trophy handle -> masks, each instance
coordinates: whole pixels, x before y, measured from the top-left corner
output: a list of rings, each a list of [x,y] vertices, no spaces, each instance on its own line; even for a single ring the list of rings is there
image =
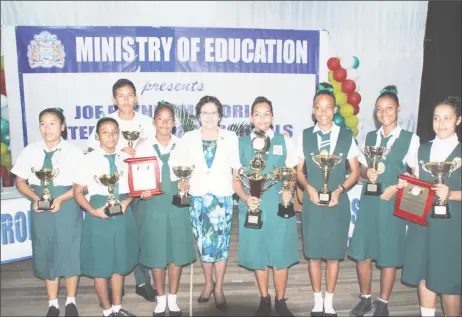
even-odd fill
[[[244,182],[244,178],[243,175],[241,175],[238,173],[237,177],[241,182],[246,189],[250,190],[250,185]]]
[[[453,159],[451,167],[449,171],[449,175],[450,177],[451,173],[461,167],[462,161],[461,163],[462,159],[458,157],[457,157]]]
[[[428,173],[432,174],[429,169],[425,166],[425,162],[422,160],[418,162],[421,164],[422,169]]]
[[[340,153],[339,157],[338,155],[338,159],[335,163],[334,167],[338,165],[339,163],[340,165],[340,161],[341,162],[343,157],[343,153]]]
[[[322,168],[320,164],[319,163],[315,158],[315,154],[314,153],[310,153],[311,156],[313,161],[318,167]]]
[[[54,179],[59,175],[60,171],[58,168],[54,168],[55,172],[53,179]]]

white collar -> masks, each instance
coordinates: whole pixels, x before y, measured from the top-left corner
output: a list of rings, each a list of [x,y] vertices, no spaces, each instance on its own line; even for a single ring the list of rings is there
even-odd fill
[[[397,124],[397,126],[390,132],[389,136],[393,136],[398,137],[401,131],[401,128],[399,124]],[[385,136],[384,130],[382,125],[378,131],[377,130],[377,135],[381,135]]]
[[[340,127],[338,126],[334,123],[333,123],[331,128],[330,130],[326,132],[322,131],[318,125],[318,123],[315,124],[317,125],[315,125],[313,130],[313,134],[318,133],[316,132],[321,131],[325,134],[331,132],[335,132],[340,130]]]
[[[451,145],[455,145],[459,143],[458,137],[456,133],[445,139],[440,139],[437,135],[435,138],[432,142],[435,144],[439,144],[447,146]]]
[[[265,132],[267,136],[271,139],[274,138],[274,134],[275,134],[273,130],[271,128],[269,129]],[[251,138],[253,138],[255,135],[254,130],[252,130],[251,134]]]
[[[178,139],[175,135],[171,134],[171,138],[169,142],[165,148],[166,149],[172,150],[176,143]],[[157,139],[158,138],[154,138],[152,145],[153,143],[153,145],[157,144],[159,147],[164,148],[159,142]]]
[[[42,140],[42,148],[47,152],[52,152],[56,150],[62,151],[61,150],[63,146],[64,141],[62,137],[60,138],[60,142],[53,148],[49,150],[44,140]]]

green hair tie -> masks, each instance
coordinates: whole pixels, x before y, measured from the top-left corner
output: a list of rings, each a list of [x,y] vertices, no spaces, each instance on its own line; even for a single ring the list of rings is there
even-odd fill
[[[326,91],[332,93],[334,93],[334,91],[332,87],[326,87],[319,85],[321,86],[318,86],[316,93],[323,92],[321,91]]]
[[[56,107],[52,108],[62,113],[64,112],[62,108]]]
[[[392,94],[397,95],[397,91],[393,89],[382,89],[380,92],[380,94],[390,93]]]

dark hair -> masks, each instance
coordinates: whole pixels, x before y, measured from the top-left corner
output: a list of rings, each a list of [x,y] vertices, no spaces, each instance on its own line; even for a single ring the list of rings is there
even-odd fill
[[[56,108],[47,108],[43,110],[39,113],[39,122],[43,115],[48,113],[50,114],[54,114],[59,120],[62,125],[64,125],[64,129],[61,133],[60,135],[63,139],[67,139],[67,125],[65,119],[65,117],[63,113],[63,109],[55,107]]]
[[[196,113],[196,117],[199,118],[200,116],[201,110],[204,105],[208,103],[213,103],[216,105],[219,117],[219,119],[218,126],[223,116],[223,106],[221,102],[215,97],[206,95],[201,98],[197,104],[195,108]]]
[[[315,100],[319,95],[327,95],[331,96],[334,100],[334,104],[336,107],[336,100],[334,92],[334,89],[332,85],[328,83],[324,82],[321,83],[320,82],[316,88],[316,92],[313,99],[313,105]]]
[[[159,102],[154,112],[153,118],[155,118],[162,109],[166,109],[170,111],[172,115],[174,122],[175,120],[175,113],[173,108],[167,104]]]
[[[456,114],[456,118],[462,117],[461,116],[461,99],[460,97],[450,96],[435,105],[435,108],[440,105],[448,105],[452,107]]]
[[[118,122],[113,118],[109,117],[106,117],[99,119],[96,125],[96,133],[99,134],[100,126],[107,122],[111,122],[114,123],[119,129],[119,125]]]
[[[393,99],[397,105],[399,105],[398,92],[397,87],[394,85],[387,85],[381,90],[379,95],[376,100],[376,104],[378,100],[383,97],[389,97]]]
[[[127,79],[120,79],[118,80],[117,80],[112,89],[114,99],[116,97],[116,93],[117,89],[122,88],[120,87],[130,86],[133,90],[136,95],[136,90],[135,86],[132,81],[131,81]]]
[[[265,97],[263,96],[258,96],[254,101],[251,106],[251,113],[253,113],[255,108],[256,104],[263,103],[267,103],[269,105],[271,114],[273,114],[273,106],[271,101]]]

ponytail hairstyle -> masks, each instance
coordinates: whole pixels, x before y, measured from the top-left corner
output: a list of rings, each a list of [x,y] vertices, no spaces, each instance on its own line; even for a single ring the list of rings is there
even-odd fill
[[[387,85],[381,90],[379,95],[376,100],[376,104],[378,100],[383,97],[389,97],[393,99],[398,106],[399,106],[399,102],[398,93],[397,87],[394,85]]]
[[[65,119],[65,117],[63,113],[63,109],[58,107],[53,107],[51,108],[47,108],[43,110],[39,113],[39,122],[44,114],[52,114],[56,116],[60,122],[61,125],[64,125],[64,130],[62,131],[61,132],[60,136],[64,139],[66,140],[67,138],[67,125]]]
[[[336,106],[336,100],[334,92],[334,89],[332,85],[328,83],[324,82],[318,84],[315,95],[313,99],[313,105],[316,98],[321,95],[327,95],[331,96],[334,100],[334,106]]]

